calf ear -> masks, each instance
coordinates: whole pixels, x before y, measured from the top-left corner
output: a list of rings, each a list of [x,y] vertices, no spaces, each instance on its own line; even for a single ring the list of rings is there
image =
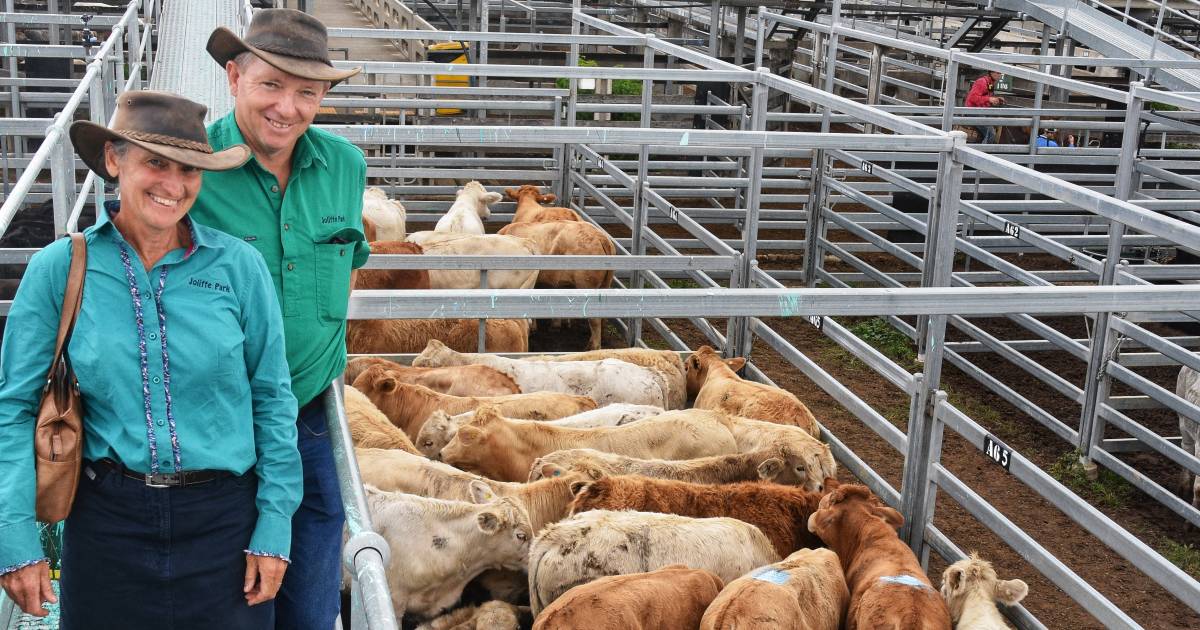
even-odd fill
[[[481,504],[490,502],[496,499],[497,495],[484,482],[477,480],[472,480],[469,484],[469,488],[472,500],[475,504]]]
[[[498,193],[493,192],[489,192],[483,196],[483,200],[487,205],[491,205],[497,203],[502,199],[502,195]]]
[[[892,508],[883,506],[873,508],[873,512],[895,529],[899,529],[904,523],[904,517],[896,510]]]
[[[592,482],[578,480],[570,483],[569,488],[571,493],[574,497],[578,498],[587,492],[591,486]]]
[[[1017,579],[997,581],[995,589],[995,598],[1003,604],[1011,606],[1015,605],[1024,599],[1028,593],[1028,586],[1023,580]]]
[[[746,359],[742,357],[735,357],[733,358],[727,359],[724,361],[734,372],[738,372],[743,369],[746,363]]]
[[[541,478],[553,478],[561,476],[565,472],[564,469],[554,464],[546,463],[547,464],[542,464],[540,468]]]
[[[760,479],[770,481],[776,478],[782,471],[784,467],[784,463],[781,459],[775,458],[770,458],[759,464],[757,468],[757,473]]]
[[[842,484],[836,478],[830,477],[826,477],[823,481],[823,492],[831,492],[836,489]]]
[[[545,194],[540,194],[538,197],[538,201],[541,203],[550,203],[556,201],[557,195],[553,193],[547,193]]]
[[[942,592],[946,595],[951,595],[957,592],[962,588],[963,576],[962,569],[955,567],[951,567],[946,570],[943,575]]]
[[[395,391],[398,387],[398,383],[394,377],[386,376],[379,379],[376,384],[378,390],[385,393],[390,393]]]
[[[518,199],[518,195],[519,191],[513,188],[505,188],[505,195],[510,199],[514,201]]]
[[[478,442],[482,440],[482,432],[477,428],[469,425],[460,428],[456,436],[459,441],[465,444],[469,444]]]
[[[605,475],[603,471],[595,467],[587,467],[583,472],[593,480],[598,480],[604,477]]]
[[[474,416],[471,421],[471,424],[477,426],[485,426],[500,417],[499,409],[494,405],[488,405],[480,406],[476,411]]]
[[[503,519],[498,513],[491,511],[487,511],[477,514],[477,524],[480,530],[486,534],[493,535],[501,530],[503,523]]]

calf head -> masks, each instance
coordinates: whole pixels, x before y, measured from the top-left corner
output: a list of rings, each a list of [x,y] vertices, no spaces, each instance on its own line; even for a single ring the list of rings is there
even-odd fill
[[[422,425],[414,442],[415,446],[422,454],[431,459],[438,460],[441,456],[441,450],[447,445],[457,432],[457,425],[445,411],[435,410]]]
[[[957,622],[961,615],[966,601],[971,593],[975,593],[988,601],[996,601],[1010,606],[1015,605],[1024,599],[1028,592],[1028,585],[1021,579],[999,580],[991,563],[979,557],[977,553],[972,553],[970,557],[954,563],[943,572],[943,579],[940,591],[950,609],[953,620]]]
[[[893,529],[897,529],[904,524],[904,517],[897,511],[885,505],[863,485],[839,485],[831,492],[822,497],[817,510],[810,515],[808,522],[808,530],[816,535],[830,547],[839,553],[857,539],[865,524],[872,522],[882,523]]]
[[[412,360],[412,366],[417,367],[440,367],[454,364],[448,362],[454,359],[456,353],[441,341],[437,339],[429,339],[426,348]]]
[[[501,568],[513,570],[524,570],[533,533],[529,516],[523,507],[513,498],[501,498],[480,506],[480,511],[476,513],[476,523],[479,531],[490,538],[488,552],[492,555],[491,559]]]
[[[612,484],[581,478],[570,483],[569,489],[574,497],[570,507],[570,514],[574,515],[584,511],[595,509],[607,499],[611,498]]]
[[[814,444],[780,444],[769,450],[769,456],[760,463],[757,468],[759,479],[785,485],[800,486],[811,492],[819,492],[825,489],[823,483],[826,478],[832,476],[835,467],[827,446],[814,440]],[[829,455],[830,462],[824,461],[823,455]]]
[[[714,363],[723,363],[736,373],[745,366],[746,359],[739,357],[728,359],[722,359],[712,347],[706,345],[701,347],[685,361],[685,369],[688,395],[693,397],[698,394],[703,386]]]
[[[363,196],[364,200],[373,199],[384,201],[388,200],[387,194],[381,189],[377,187],[369,187],[364,190]]]
[[[470,470],[478,470],[480,464],[486,459],[491,459],[489,443],[494,439],[497,426],[502,424],[502,420],[496,407],[492,405],[484,405],[477,410],[473,420],[462,426],[441,451],[442,460],[449,464]]]
[[[535,185],[525,184],[516,189],[510,188],[505,189],[506,196],[511,200],[521,202],[523,198],[530,197],[538,203],[550,203],[556,201],[557,197],[555,194],[551,193],[542,194],[539,186]]]
[[[482,219],[487,219],[490,215],[490,210],[489,206],[500,201],[502,197],[499,193],[489,192],[477,181],[470,181],[462,189],[458,191],[456,196],[461,200],[470,200],[471,206]]]

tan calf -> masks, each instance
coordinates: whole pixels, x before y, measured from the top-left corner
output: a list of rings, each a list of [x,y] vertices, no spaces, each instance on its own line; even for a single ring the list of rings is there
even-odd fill
[[[885,628],[901,628],[917,630],[951,630],[950,613],[943,599],[933,587],[910,548],[899,539],[896,532],[904,520],[900,513],[885,505],[863,485],[843,485],[824,497],[809,520],[809,529],[839,556],[851,595],[845,626],[846,630]]]
[[[544,609],[534,622],[533,630],[577,630],[586,628],[609,630],[685,630],[697,627],[705,610],[723,586],[722,580],[711,572],[700,569],[690,569],[684,565],[673,565],[649,572],[605,577],[572,588]]]
[[[683,459],[734,452],[736,445],[726,426],[711,418],[698,418],[690,411],[674,411],[622,426],[584,429],[550,426],[541,423],[501,417],[498,409],[480,408],[471,422],[463,426],[442,452],[442,459],[448,463],[498,480],[519,481],[527,479],[533,461],[547,453],[568,448],[588,448],[645,458]]]
[[[478,365],[435,368],[412,367],[377,357],[357,357],[348,363],[345,376],[346,382],[353,382],[363,371],[374,365],[384,365],[399,382],[421,385],[439,393],[457,396],[497,396],[522,393],[520,387],[508,376],[492,368]]]
[[[439,339],[451,348],[462,351],[476,351],[478,344],[478,319],[396,319],[392,320],[349,320],[347,324],[346,351],[350,354],[397,354],[422,352],[430,339]],[[485,324],[486,350],[497,352],[528,352],[528,319],[488,319]]]
[[[784,445],[750,452],[683,460],[640,459],[588,449],[570,449],[551,453],[537,459],[531,467],[529,481],[560,476],[572,471],[586,473],[590,478],[597,479],[603,476],[634,475],[704,484],[718,484],[759,480],[788,485],[805,485],[808,462]]]
[[[437,409],[453,414],[474,410],[485,404],[494,405],[504,413],[540,419],[554,419],[596,408],[595,402],[587,397],[551,392],[485,397],[476,396],[462,397],[440,394],[422,386],[403,383],[392,375],[385,366],[373,366],[359,375],[353,385],[365,394],[388,418],[394,425],[402,429],[411,438],[415,438],[426,419]]]
[[[505,189],[506,196],[517,203],[516,209],[512,223],[561,220],[582,221],[581,217],[572,209],[564,207],[549,207],[540,205],[544,203],[552,203],[558,198],[554,193],[541,194],[539,185],[523,185],[518,189],[509,188]]]
[[[615,255],[617,249],[611,238],[603,231],[588,222],[556,220],[558,221],[513,223],[499,230],[499,234],[516,236],[531,239],[543,255]],[[603,270],[543,270],[538,273],[537,287],[591,289],[611,287],[614,272]],[[590,319],[590,331],[588,350],[599,350],[601,342],[601,318]]]
[[[344,389],[344,403],[353,444],[359,448],[394,449],[416,455],[420,454],[406,434],[390,422],[386,416],[360,391],[348,385]]]
[[[548,524],[559,521],[568,515],[574,496],[571,491],[571,483],[585,479],[581,474],[570,475],[529,483],[500,482],[460,470],[455,467],[404,452],[380,449],[357,448],[356,455],[364,482],[386,491],[393,491],[440,499],[484,503],[503,497],[511,498],[521,504],[528,514],[533,532],[538,532]]]
[[[605,349],[558,355],[547,355],[530,357],[526,360],[561,361],[588,361],[608,359],[615,359],[657,370],[666,376],[668,384],[668,409],[681,409],[685,407],[688,395],[685,369],[679,354],[673,351],[636,348],[621,348],[619,349]]]
[[[828,549],[801,549],[779,562],[756,570],[729,583],[713,601],[705,613],[699,630],[839,630],[849,602],[849,592],[837,555]]]
[[[521,613],[520,607],[501,601],[490,601],[477,606],[473,605],[460,608],[419,626],[415,630],[519,630]]]
[[[765,384],[742,379],[735,372],[745,364],[743,357],[724,360],[710,346],[701,346],[685,363],[689,395],[695,396],[694,408],[720,410],[734,416],[742,416],[781,424],[799,426],[813,436],[819,436],[819,426],[811,411],[794,395],[782,389]]]
[[[952,619],[959,630],[1006,630],[1010,627],[996,606],[997,602],[1013,607],[1024,599],[1028,592],[1028,585],[1021,579],[999,580],[991,563],[972,553],[970,557],[954,563],[943,571],[941,593],[949,608]]]

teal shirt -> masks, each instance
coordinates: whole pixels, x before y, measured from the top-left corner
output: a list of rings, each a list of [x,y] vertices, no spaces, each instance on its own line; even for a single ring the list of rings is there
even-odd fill
[[[85,403],[85,459],[113,458],[135,472],[150,473],[150,432],[152,428],[160,472],[176,471],[170,424],[167,415],[158,309],[165,309],[172,413],[182,469],[216,469],[241,474],[253,467],[259,479],[256,501],[259,517],[248,547],[252,552],[288,556],[291,539],[291,519],[303,492],[301,461],[297,450],[296,399],[292,395],[283,346],[283,327],[270,278],[260,256],[244,242],[193,222],[191,250],[173,249],[148,272],[128,244],[131,266],[142,299],[152,425],[147,426],[139,348],[139,338],[130,287],[120,254],[123,237],[111,222],[103,219],[83,232],[89,248],[82,306],[67,350]],[[0,348],[0,572],[43,557],[35,517],[35,473],[32,435],[42,387],[51,363],[71,255],[70,239],[60,239],[32,256],[11,307]],[[162,268],[168,270],[160,303],[154,298]]]
[[[331,133],[310,127],[298,140],[292,159],[292,169],[286,187],[281,189],[275,176],[252,158],[240,168],[221,172],[204,172],[203,185],[190,214],[193,219],[244,240],[262,254],[282,307],[288,364],[291,370],[293,391],[302,406],[316,397],[346,368],[345,334],[351,270],[365,264],[369,252],[362,226],[362,201],[367,167],[362,152],[353,144]],[[208,127],[209,143],[217,151],[244,141],[232,112]]]

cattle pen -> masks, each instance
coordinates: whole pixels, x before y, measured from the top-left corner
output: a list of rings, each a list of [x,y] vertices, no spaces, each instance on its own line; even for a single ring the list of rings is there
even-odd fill
[[[331,38],[470,43],[470,64],[420,61],[417,46],[403,47],[409,60],[336,60],[338,66],[363,65],[365,75],[330,92],[322,127],[356,143],[368,157],[368,181],[407,206],[409,224],[432,224],[463,181],[480,180],[490,191],[535,182],[615,239],[619,255],[537,257],[372,255],[367,268],[482,270],[529,269],[606,269],[617,277],[614,289],[355,290],[348,309],[350,319],[480,318],[500,318],[611,320],[608,341],[687,352],[704,343],[748,359],[747,377],[781,385],[780,373],[759,364],[769,354],[825,395],[854,423],[820,431],[842,467],[906,517],[901,536],[927,567],[951,564],[972,550],[1015,557],[1013,564],[1061,592],[1073,622],[1122,628],[1200,625],[1200,583],[1156,547],[1000,436],[1015,421],[1069,452],[1069,466],[1118,476],[1159,513],[1200,527],[1200,511],[1163,481],[1183,469],[1200,474],[1200,458],[1181,448],[1174,413],[1200,423],[1200,409],[1163,384],[1163,368],[1200,368],[1194,331],[1200,298],[1200,266],[1161,263],[1166,253],[1199,252],[1196,93],[1163,88],[1162,71],[1200,69],[1200,61],[1087,57],[1035,55],[940,48],[880,27],[843,20],[840,0],[815,20],[747,3],[726,3],[738,13],[735,41],[700,40],[659,13],[669,3],[625,2],[622,11],[590,11],[582,3],[473,1],[467,30],[388,29],[402,4],[388,0],[352,1],[375,28],[330,28]],[[96,17],[89,26],[109,35],[94,46],[16,43],[16,25],[80,29],[77,15],[16,12],[8,0],[3,55],[9,67],[0,136],[5,179],[0,233],[9,236],[17,213],[51,219],[55,237],[77,228],[86,208],[112,195],[74,158],[64,130],[73,118],[108,121],[120,91],[148,86],[164,41],[171,44],[160,0],[133,0],[117,15]],[[371,528],[338,386],[327,399],[350,531],[344,556],[352,577],[352,628],[398,627],[386,589],[387,543]],[[1061,543],[1028,531],[1027,504],[1061,515],[1078,547],[1102,546],[1139,585],[1184,605],[1172,619],[1150,617],[1127,592],[1118,597],[1060,556]],[[967,78],[994,69],[1036,87],[1030,106],[987,111],[959,107]],[[951,367],[1020,417],[1001,419],[955,403],[943,383]],[[901,411],[882,408],[833,368],[848,360],[906,402]],[[76,79],[20,78],[16,59],[77,58]],[[1037,148],[1037,130],[1048,122],[1099,140],[1097,147]],[[1029,127],[1024,141],[977,146],[954,126]],[[854,323],[876,317],[916,355],[902,358],[866,340]],[[1003,610],[1018,628],[1055,627],[1063,617],[1032,602]],[[1075,66],[1132,69],[1124,86],[1071,78]],[[886,474],[854,447],[867,441],[882,445],[899,469]],[[23,265],[38,246],[0,248],[0,264]],[[242,29],[255,8],[228,0],[227,18]],[[974,459],[943,460],[950,446],[970,446]],[[489,220],[510,220],[512,204],[504,203]],[[630,89],[627,98],[605,97],[617,82]],[[546,63],[505,63],[523,54]],[[446,86],[443,77],[465,77],[464,85]],[[14,613],[4,600],[0,628]],[[1006,503],[998,505],[994,487],[1005,487]]]

